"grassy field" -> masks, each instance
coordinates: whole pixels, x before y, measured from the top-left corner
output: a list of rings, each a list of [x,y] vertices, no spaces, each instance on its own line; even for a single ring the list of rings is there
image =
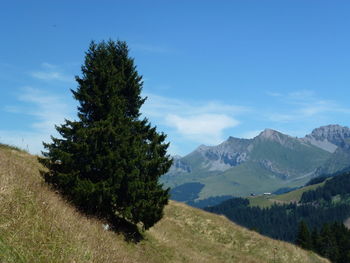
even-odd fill
[[[102,221],[96,219],[83,216],[47,187],[41,178],[39,172],[40,166],[37,161],[36,157],[9,147],[1,146],[0,151],[0,263],[21,262],[47,263],[52,262],[76,263],[81,262],[116,262],[121,263],[138,262],[142,263],[153,262],[206,262],[265,263],[274,262],[278,263],[293,262],[307,263],[328,262],[311,252],[305,251],[290,244],[270,239],[236,225],[223,217],[192,208],[180,203],[172,202],[166,207],[164,218],[154,227],[144,234],[144,240],[137,243],[130,243],[126,242],[123,235],[104,230]]]
[[[273,195],[267,196],[261,195],[252,197],[248,197],[248,198],[250,202],[250,206],[267,207],[269,207],[274,204],[282,204],[294,202],[299,202],[303,193],[310,190],[313,190],[323,185],[324,185],[325,181],[321,183],[304,187],[295,190],[284,194],[278,195]]]

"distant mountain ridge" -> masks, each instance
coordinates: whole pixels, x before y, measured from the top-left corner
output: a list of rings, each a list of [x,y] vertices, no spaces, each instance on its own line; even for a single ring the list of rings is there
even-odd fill
[[[346,141],[346,139],[350,138],[350,130],[348,127],[344,127],[339,125],[327,125],[329,126],[324,126],[314,129],[310,135],[306,135],[306,137],[311,138],[311,137],[319,141],[325,141],[325,140],[334,144],[334,145],[341,146],[343,145],[344,141]]]
[[[186,183],[198,182],[204,185],[198,196],[202,199],[223,195],[240,196],[246,196],[252,193],[257,194],[265,192],[273,192],[281,188],[302,186],[311,178],[323,173],[333,173],[350,165],[350,128],[338,125],[327,125],[315,129],[309,134],[302,138],[293,137],[271,129],[266,129],[257,136],[251,139],[243,139],[231,137],[217,146],[209,146],[201,145],[191,153],[181,158],[174,158],[174,163],[169,172],[160,179],[166,185],[174,188]]]

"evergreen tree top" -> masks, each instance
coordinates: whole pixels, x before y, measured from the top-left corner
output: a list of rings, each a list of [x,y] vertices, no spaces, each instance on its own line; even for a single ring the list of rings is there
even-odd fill
[[[128,56],[129,50],[126,42],[109,40],[108,42],[102,42],[98,44],[91,42],[85,57],[85,62],[82,68],[82,77],[76,76],[78,87],[76,91],[72,90],[74,97],[80,103],[78,115],[83,122],[92,122],[110,117],[110,115],[116,115],[134,119],[140,116],[139,110],[145,100],[141,96],[142,87],[143,83],[142,78],[138,73],[134,64],[134,60]]]

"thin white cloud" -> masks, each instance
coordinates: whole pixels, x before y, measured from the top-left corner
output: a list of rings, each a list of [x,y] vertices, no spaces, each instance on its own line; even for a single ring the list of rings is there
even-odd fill
[[[27,88],[22,89],[22,93],[19,95],[18,100],[24,102],[32,104],[32,108],[23,113],[31,115],[35,117],[37,121],[33,122],[32,126],[37,129],[45,131],[52,131],[56,124],[63,123],[64,119],[69,117],[69,109],[67,104],[63,102],[63,98],[50,94],[45,93],[41,90],[29,87],[25,87]]]
[[[43,149],[42,142],[50,142],[50,135],[58,135],[55,129],[55,125],[63,124],[65,119],[71,119],[72,115],[71,110],[72,106],[68,104],[65,98],[56,95],[50,94],[42,90],[29,87],[21,88],[21,91],[17,98],[18,101],[21,102],[21,106],[8,106],[4,108],[7,111],[15,114],[28,115],[31,121],[31,128],[28,132],[18,131],[0,130],[0,136],[1,142],[18,146],[24,149],[28,149],[33,153],[38,154]]]
[[[211,144],[217,144],[223,141],[222,134],[223,130],[229,128],[237,126],[240,123],[232,117],[222,114],[205,114],[189,116],[181,116],[173,114],[168,114],[165,118],[167,122],[168,126],[173,127],[182,135],[192,140],[200,143]]]
[[[130,45],[131,51],[138,51],[150,53],[156,53],[161,54],[170,53],[174,53],[174,50],[170,49],[169,48],[155,45],[139,44],[132,44]]]
[[[323,115],[331,113],[341,113],[350,114],[350,108],[343,107],[336,102],[331,100],[327,100],[321,99],[316,96],[315,92],[308,90],[302,90],[294,92],[285,94],[279,94],[278,99],[285,105],[289,106],[287,110],[281,110],[277,113],[275,112],[267,114],[267,118],[271,121],[277,122],[304,121],[318,117],[323,117]]]
[[[58,66],[48,63],[45,62],[41,64],[42,68],[42,70],[29,72],[31,73],[29,74],[34,78],[41,80],[48,81],[53,81],[70,82],[74,82],[74,77],[69,75],[62,72]]]
[[[146,117],[147,116],[161,124],[175,130],[176,134],[182,138],[198,143],[215,144],[222,142],[224,130],[239,125],[239,122],[236,118],[236,116],[250,110],[249,108],[245,107],[225,104],[213,101],[198,103],[200,102],[193,102],[183,101],[176,99],[169,98],[153,94],[147,94],[148,99],[142,109]]]
[[[299,111],[299,112],[305,116],[315,116],[313,115],[329,112],[345,113],[348,114],[350,113],[350,108],[345,108],[333,101],[321,100],[317,100],[319,101],[314,101],[313,103],[304,105]]]
[[[31,72],[31,76],[37,79],[48,81],[55,80],[66,82],[72,82],[74,81],[73,77],[68,76],[63,74],[59,72],[53,72],[55,71],[47,72],[41,71],[37,71],[35,72]]]
[[[59,66],[46,62],[44,62],[40,65],[43,67],[49,69],[57,69],[58,67]]]
[[[158,116],[163,116],[168,113],[174,113],[182,115],[204,114],[207,113],[227,114],[234,115],[239,114],[250,111],[251,109],[247,107],[242,106],[230,105],[215,101],[199,102],[192,102],[170,98],[153,94],[148,93],[144,95],[146,95],[147,99],[145,104],[142,109],[147,115]]]
[[[288,93],[286,97],[290,100],[301,101],[311,100],[315,99],[315,92],[311,90],[301,90],[297,91]]]
[[[5,105],[3,108],[4,111],[11,113],[21,113],[21,111],[19,107],[11,105]]]

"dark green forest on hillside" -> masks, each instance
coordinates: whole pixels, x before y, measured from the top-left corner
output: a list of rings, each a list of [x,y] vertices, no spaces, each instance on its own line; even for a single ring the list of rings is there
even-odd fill
[[[344,224],[335,222],[331,224],[324,224],[320,230],[314,228],[311,233],[307,225],[304,221],[299,222],[298,234],[295,243],[301,247],[308,250],[312,250],[322,256],[328,258],[333,262],[338,263],[350,263],[350,230],[345,227]]]
[[[350,235],[348,230],[343,226],[343,222],[350,216],[350,172],[333,177],[322,186],[304,193],[299,203],[294,203],[279,205],[274,205],[268,208],[250,207],[248,199],[240,198],[235,198],[227,200],[218,205],[205,208],[206,211],[225,215],[231,220],[243,226],[256,231],[264,235],[277,239],[295,243],[300,237],[300,227],[301,221],[306,226],[308,234],[305,236],[313,236],[314,241],[307,241],[308,245],[304,248],[311,249],[324,256],[329,258],[334,262],[349,262],[350,248],[348,244],[350,241]],[[313,234],[308,230],[311,229]]]
[[[245,227],[255,230],[260,233],[276,239],[292,242],[296,239],[298,226],[298,222],[304,220],[310,228],[315,228],[319,229],[324,223],[337,222],[343,222],[346,218],[350,216],[350,204],[344,204],[334,205],[330,204],[319,207],[310,204],[302,205],[293,204],[275,205],[269,208],[249,207],[249,200],[241,198],[236,198],[225,201],[219,205],[205,208],[205,210],[215,213],[225,215],[231,220]]]
[[[333,177],[332,180],[327,181],[323,187],[320,187],[314,190],[308,191],[303,194],[300,202],[303,203],[318,202],[318,203],[323,201],[330,202],[332,201],[333,197],[339,195],[340,200],[345,201],[350,194],[350,172],[349,172]]]

